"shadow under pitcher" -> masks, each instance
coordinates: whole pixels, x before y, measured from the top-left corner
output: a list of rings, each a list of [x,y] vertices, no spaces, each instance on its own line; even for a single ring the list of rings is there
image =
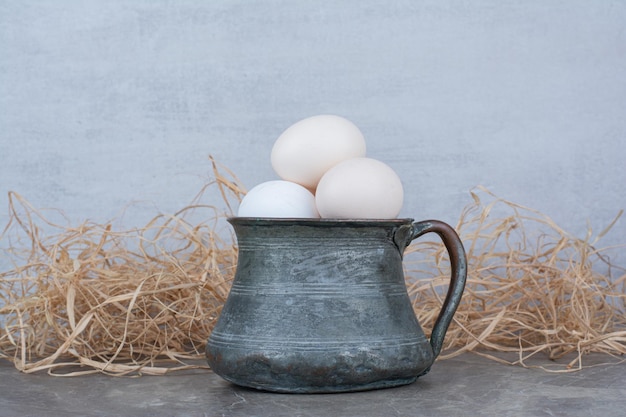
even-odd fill
[[[467,275],[467,263],[464,248],[455,230],[445,223],[435,220],[415,222],[411,219],[373,220],[289,219],[232,217],[228,219],[236,234],[239,250],[236,273],[229,295],[206,347],[207,361],[215,373],[234,384],[268,391],[292,393],[322,393],[356,391],[392,387],[411,383],[428,372],[441,350],[446,332],[461,299]],[[415,316],[405,283],[402,262],[404,250],[414,239],[431,232],[439,235],[448,251],[451,265],[451,279],[445,300],[428,340]]]

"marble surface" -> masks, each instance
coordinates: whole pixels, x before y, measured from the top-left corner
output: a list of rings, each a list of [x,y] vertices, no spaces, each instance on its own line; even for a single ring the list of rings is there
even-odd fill
[[[606,365],[600,363],[615,360],[605,356],[591,356],[584,361],[589,367],[573,373],[549,373],[542,370],[503,365],[473,354],[467,354],[456,358],[438,361],[431,372],[413,384],[396,388],[355,393],[308,395],[276,394],[235,387],[206,369],[174,373],[163,377],[118,378],[101,375],[65,378],[39,374],[29,375],[18,373],[8,361],[0,361],[0,416],[95,416],[400,416],[534,416],[622,416],[626,407],[626,388],[623,383],[626,363]]]

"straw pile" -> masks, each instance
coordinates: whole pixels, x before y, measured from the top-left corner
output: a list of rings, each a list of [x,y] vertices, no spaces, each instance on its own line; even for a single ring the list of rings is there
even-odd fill
[[[538,367],[547,371],[564,372],[582,369],[583,355],[594,352],[618,357],[626,353],[626,270],[611,264],[605,253],[612,248],[596,249],[594,245],[612,228],[621,215],[621,211],[609,226],[592,240],[591,230],[585,239],[576,238],[560,228],[549,218],[539,212],[499,198],[480,186],[472,192],[473,202],[465,208],[456,227],[466,249],[468,264],[468,280],[463,298],[445,340],[442,360],[470,351],[500,362],[528,367]],[[424,327],[430,329],[434,323],[449,281],[448,262],[444,247],[437,241],[416,241],[407,251],[405,265],[408,276],[419,276],[425,279],[411,281],[409,289],[417,316]],[[543,353],[538,365],[530,365],[530,358]],[[491,200],[487,205],[482,202],[479,193]]]
[[[217,188],[228,210],[222,213],[215,206],[199,204],[200,198],[174,215],[159,215],[141,229],[115,232],[110,225],[85,223],[73,228],[52,224],[18,194],[10,193],[10,221],[0,237],[8,246],[4,253],[14,266],[0,274],[0,356],[9,360],[22,372],[46,371],[53,375],[72,376],[98,372],[113,375],[165,374],[176,370],[204,367],[204,346],[227,295],[236,265],[237,250],[233,236],[225,240],[216,232],[218,224],[232,213],[231,204],[245,193],[233,174],[212,161],[215,180],[206,187]],[[567,371],[582,368],[582,356],[590,351],[622,356],[626,351],[625,276],[610,276],[615,269],[589,241],[573,238],[540,213],[497,198],[482,190],[493,201],[485,206],[476,192],[471,192],[474,200],[463,212],[457,227],[468,253],[469,277],[465,295],[446,338],[442,360],[470,350],[502,362],[498,353],[515,353],[518,359],[507,361],[525,366],[526,359],[541,351],[547,353],[550,360],[574,353],[574,359],[563,366]],[[421,325],[430,331],[448,283],[447,257],[440,242],[420,238],[408,248],[405,265],[408,285]],[[495,218],[491,213],[495,206],[511,210],[509,215]],[[201,222],[189,222],[190,213],[208,213]],[[598,272],[598,265],[609,266],[607,274]],[[59,233],[43,234],[43,229],[55,229]],[[526,233],[541,232],[533,238]]]
[[[85,223],[77,227],[65,227],[50,223],[18,194],[10,193],[10,220],[1,237],[10,242],[8,253],[14,268],[0,274],[0,355],[12,361],[18,370],[29,373],[46,370],[51,374],[71,376],[99,372],[115,375],[138,374],[164,374],[171,371],[199,367],[191,360],[203,357],[206,341],[228,293],[236,264],[236,250],[233,237],[225,241],[216,231],[218,222],[227,217],[215,207],[199,204],[201,192],[192,204],[173,215],[159,215],[141,229],[117,232],[109,225]],[[221,174],[212,160],[215,180],[210,186],[218,187],[225,202],[244,193],[234,181]],[[185,219],[200,211],[205,213],[206,220],[193,225]],[[59,232],[42,237],[43,226]]]

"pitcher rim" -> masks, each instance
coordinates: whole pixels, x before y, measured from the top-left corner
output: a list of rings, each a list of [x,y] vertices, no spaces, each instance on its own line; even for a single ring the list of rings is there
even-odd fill
[[[306,225],[318,225],[322,226],[341,225],[383,226],[386,225],[395,226],[412,223],[415,219],[409,218],[380,219],[348,218],[350,219],[339,218],[289,218],[267,217],[251,217],[229,216],[226,220],[232,224],[258,224],[293,225],[297,224]]]

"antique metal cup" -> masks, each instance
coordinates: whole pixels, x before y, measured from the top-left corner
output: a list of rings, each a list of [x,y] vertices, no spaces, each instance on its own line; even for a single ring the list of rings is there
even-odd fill
[[[355,391],[390,387],[411,383],[428,371],[441,350],[445,334],[461,299],[466,279],[466,259],[462,243],[452,227],[438,220],[415,222],[411,219],[365,220],[243,218],[228,218],[235,231],[239,249],[236,274],[227,300],[206,347],[207,360],[214,372],[234,384],[274,392],[313,393]],[[438,233],[447,248],[451,265],[451,280],[444,303],[428,340],[416,319],[405,284],[402,264],[403,252],[414,239],[428,232]]]

